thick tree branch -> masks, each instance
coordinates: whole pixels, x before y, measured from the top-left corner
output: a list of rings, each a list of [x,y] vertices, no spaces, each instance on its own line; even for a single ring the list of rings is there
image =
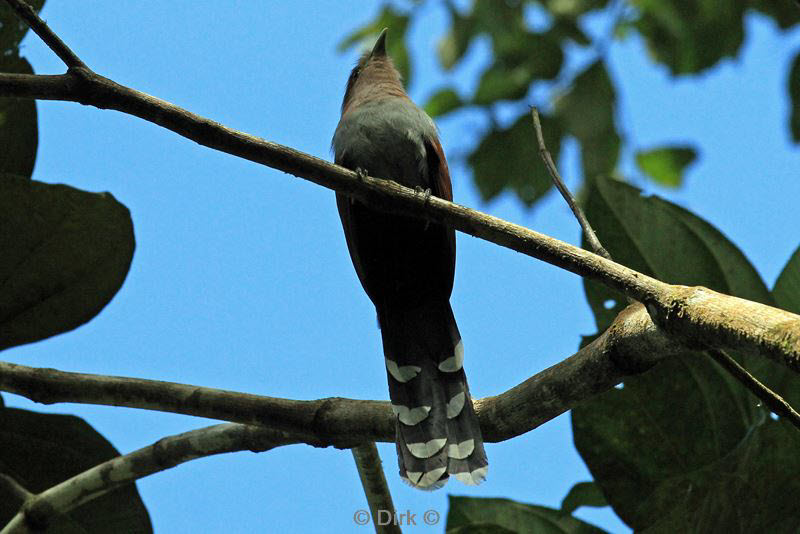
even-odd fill
[[[58,516],[108,492],[139,479],[197,458],[223,453],[247,450],[261,452],[294,442],[281,432],[258,427],[238,424],[220,424],[164,438],[153,444],[128,454],[117,457],[98,465],[36,495],[28,496],[20,511],[3,529],[0,534],[39,532],[46,529]]]
[[[70,402],[138,408],[170,412],[262,426],[285,433],[286,438],[316,446],[355,447],[367,441],[394,442],[395,418],[387,402],[333,398],[306,401],[275,398],[167,382],[66,372],[50,369],[40,369],[0,362],[0,390],[21,395],[40,403]],[[643,372],[662,359],[686,351],[681,344],[670,340],[652,321],[642,306],[636,303],[623,311],[608,330],[573,356],[541,372],[502,394],[477,400],[475,406],[486,442],[502,441],[525,433],[570,409],[581,401],[611,388],[628,376]]]

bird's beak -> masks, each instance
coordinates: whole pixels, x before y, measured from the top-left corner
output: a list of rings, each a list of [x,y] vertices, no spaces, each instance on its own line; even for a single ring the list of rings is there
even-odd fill
[[[379,57],[386,56],[386,37],[388,32],[388,28],[384,28],[379,35],[371,52],[370,57]]]

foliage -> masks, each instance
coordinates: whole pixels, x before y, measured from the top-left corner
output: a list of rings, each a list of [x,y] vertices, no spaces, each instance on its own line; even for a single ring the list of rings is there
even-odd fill
[[[52,414],[40,414],[25,410],[9,408],[0,408],[0,469],[31,492],[41,492],[92,467],[119,455],[118,451],[96,431],[82,419],[73,416]],[[135,488],[131,486],[123,487],[97,498],[61,517],[48,531],[63,533],[112,533],[116,532],[139,533],[152,532],[149,516]],[[22,502],[0,484],[0,525],[6,524],[17,512]]]
[[[0,271],[3,289],[0,295],[0,350],[46,338],[75,328],[95,317],[118,291],[127,276],[134,252],[133,226],[128,209],[107,193],[90,193],[59,184],[47,184],[31,180],[38,143],[37,114],[35,100],[0,98]],[[118,451],[84,420],[74,416],[54,415],[4,407],[0,397],[0,474],[8,476],[30,492],[40,492],[96,465],[119,455]],[[60,518],[49,530],[57,533],[104,532],[152,532],[149,516],[133,484],[101,496]],[[19,44],[28,29],[5,3],[0,3],[0,72],[33,74],[29,61],[19,55]],[[0,485],[0,525],[7,523],[17,512],[23,502],[5,486]],[[45,0],[30,2],[36,10],[40,10]]]
[[[548,115],[549,145],[557,161],[559,146],[569,137],[579,142],[584,181],[590,182],[599,176],[618,176],[617,169],[627,141],[635,132],[622,132],[617,120],[618,87],[608,70],[606,50],[615,39],[638,37],[643,41],[655,62],[665,66],[673,76],[696,76],[740,53],[745,37],[745,16],[754,10],[772,19],[781,30],[794,27],[800,20],[800,10],[789,1],[753,0],[617,0],[519,0],[515,1],[471,0],[463,8],[450,1],[442,1],[450,16],[450,27],[438,43],[437,54],[440,67],[449,72],[469,57],[471,47],[479,40],[489,39],[493,54],[472,95],[463,94],[456,85],[437,89],[424,106],[433,117],[457,113],[468,108],[482,110],[490,119],[488,129],[466,158],[483,199],[490,200],[508,189],[530,207],[551,187],[536,165],[523,165],[532,159],[532,143],[529,130],[519,125],[527,119],[529,104],[534,104]],[[697,149],[666,141],[659,146],[636,150],[636,162],[643,176],[665,187],[680,186],[687,166],[696,158]],[[342,49],[373,38],[383,26],[391,29],[390,41],[400,52],[402,69],[411,70],[404,37],[420,11],[415,3],[407,12],[387,2],[376,18],[343,40]],[[792,103],[789,124],[794,141],[800,141],[800,57],[798,53],[788,77],[788,90]],[[587,19],[603,17],[613,22],[609,31],[600,35],[587,30]],[[519,161],[510,172],[498,172],[496,152],[490,152],[486,147],[502,146],[504,162]],[[497,110],[502,105],[504,111],[515,110],[516,115],[499,126]],[[392,24],[394,20],[401,21],[396,31]]]
[[[616,261],[669,282],[707,287],[800,313],[800,248],[794,253],[770,292],[743,253],[720,232],[695,214],[657,197],[643,197],[638,190],[614,178],[627,136],[617,126],[618,91],[603,54],[608,40],[634,34],[643,39],[655,59],[676,76],[696,75],[739,53],[745,37],[744,17],[751,9],[763,13],[784,29],[797,25],[800,13],[790,2],[687,0],[563,0],[515,1],[475,0],[465,10],[445,1],[452,24],[438,46],[439,64],[448,71],[463,61],[476,39],[488,38],[494,55],[471,96],[454,87],[439,88],[424,106],[434,116],[456,113],[470,106],[491,115],[491,127],[467,157],[480,193],[488,200],[509,189],[531,206],[549,190],[551,184],[532,147],[534,137],[526,104],[537,85],[550,92],[540,105],[546,141],[555,159],[569,137],[579,143],[585,184],[583,199],[587,215]],[[602,532],[571,515],[581,506],[610,506],[630,527],[647,532],[724,531],[795,532],[800,522],[794,510],[800,496],[800,436],[795,428],[777,418],[704,354],[687,352],[573,409],[574,442],[595,480],[577,484],[564,499],[560,510],[501,499],[451,498],[447,532]],[[0,350],[74,329],[99,313],[124,283],[134,252],[133,226],[127,208],[111,196],[31,181],[39,138],[35,102],[3,98],[0,103],[0,277],[6,284],[0,300]],[[0,470],[31,491],[40,491],[119,453],[82,419],[5,408],[0,400]],[[63,519],[58,532],[150,532],[148,515],[133,485],[98,499]],[[404,38],[417,13],[386,4],[375,19],[342,41],[342,50],[370,37],[386,26],[392,28],[390,52],[408,81],[414,70]],[[636,162],[643,175],[664,186],[680,186],[686,168],[698,157],[695,147],[666,144],[636,151]],[[0,4],[0,72],[33,73],[30,64],[18,52],[26,30],[5,4]],[[796,406],[800,404],[800,385],[795,375],[770,361],[734,355],[745,367]],[[626,304],[624,297],[594,282],[585,281],[585,293],[601,333]],[[793,110],[788,122],[794,139],[800,141],[800,54],[793,62],[787,80]],[[585,18],[603,12],[614,16],[614,31],[598,38],[584,31]],[[15,513],[20,503],[18,496],[0,494],[0,524]],[[494,118],[498,103],[520,103],[517,116],[502,125]],[[565,68],[575,47],[591,52],[592,59],[573,71]],[[527,20],[530,9],[547,19],[543,27],[533,28]]]

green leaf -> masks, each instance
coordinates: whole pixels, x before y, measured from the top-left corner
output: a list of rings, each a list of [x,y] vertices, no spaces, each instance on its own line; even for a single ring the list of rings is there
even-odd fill
[[[424,109],[429,116],[436,117],[444,115],[464,105],[460,96],[451,88],[446,88],[438,91],[428,99],[427,103],[424,105]]]
[[[653,534],[684,532],[747,532],[796,533],[800,528],[800,517],[796,512],[796,504],[800,498],[800,464],[797,453],[800,446],[797,429],[788,423],[768,420],[748,433],[727,456],[693,473],[687,473],[663,482],[656,490],[650,499],[677,503],[671,510],[642,532]]]
[[[0,98],[0,145],[2,153],[0,160],[0,174],[7,173],[30,178],[34,167],[38,145],[38,129],[36,104],[34,99],[10,98]],[[26,59],[18,57],[15,52],[5,56],[0,56],[0,72],[26,74],[33,74],[33,70],[29,63]]]
[[[9,476],[30,492],[39,493],[107,460],[119,456],[119,452],[101,435],[82,419],[66,415],[44,414],[12,408],[1,408],[0,413],[0,472]],[[135,484],[131,484],[94,499],[58,519],[48,532],[135,533],[152,533],[149,516],[136,490]],[[17,512],[21,503],[4,485],[0,484],[0,525],[7,523]]]
[[[797,248],[789,260],[776,280],[772,293],[777,306],[796,314],[800,314],[800,247]]]
[[[533,79],[533,73],[524,65],[509,69],[502,65],[495,63],[484,72],[472,100],[473,104],[484,106],[489,105],[501,100],[516,100],[525,96]]]
[[[345,37],[338,45],[339,52],[344,52],[358,44],[371,48],[380,32],[385,28],[389,29],[387,36],[387,51],[408,87],[411,83],[412,75],[411,65],[405,39],[409,21],[408,14],[397,11],[390,5],[385,5],[381,12],[370,22]]]
[[[797,24],[800,20],[800,11],[796,1],[776,2],[773,0],[749,0],[749,6],[766,15],[772,17],[781,29],[787,29]]]
[[[580,140],[588,140],[599,136],[598,132],[606,132],[614,129],[614,117],[616,101],[615,91],[604,62],[598,59],[575,77],[569,89],[556,100],[555,105],[557,114],[563,121],[568,132]]]
[[[4,283],[0,298],[0,350],[13,346],[46,338],[72,329],[90,320],[108,303],[121,286],[128,272],[134,251],[133,227],[128,210],[108,193],[89,193],[63,185],[52,185],[0,175],[0,278]]]
[[[762,462],[778,464],[794,444],[766,445],[759,433],[774,423],[763,406],[730,375],[702,354],[689,352],[660,364],[645,374],[626,379],[621,390],[614,389],[580,404],[572,413],[575,444],[593,476],[617,514],[633,529],[664,532],[707,531],[710,518],[719,518],[711,530],[772,531],[768,514],[751,510],[759,506],[768,507],[757,492],[748,496],[747,487],[763,486]],[[618,181],[599,179],[589,187],[586,199],[586,212],[599,237],[616,261],[671,283],[703,286],[770,304],[773,300],[754,268],[734,245],[711,225],[686,210],[656,197],[642,197],[637,189]],[[750,370],[787,398],[800,389],[798,377],[765,359],[739,359]],[[625,303],[621,296],[587,281],[586,292],[600,330],[604,330]],[[728,504],[739,502],[751,515],[740,513]],[[771,517],[788,502],[780,496]],[[783,476],[800,480],[800,471],[795,470]]]
[[[549,33],[534,33],[523,29],[516,32],[503,32],[494,36],[493,41],[495,60],[493,67],[499,66],[509,71],[522,67],[528,72],[531,79],[538,79],[551,80],[557,77],[565,60],[560,41],[553,35]]]
[[[608,506],[608,503],[599,486],[593,482],[581,482],[574,485],[563,500],[561,507],[561,511],[566,514],[571,514],[578,508],[583,506],[600,507]]]
[[[19,44],[25,36],[29,28],[27,24],[20,18],[6,2],[0,2],[0,58],[13,54],[18,56]],[[38,13],[44,5],[44,0],[27,0],[27,3]]]
[[[576,18],[591,11],[604,8],[607,4],[609,0],[548,0],[544,3],[549,12],[556,16],[565,17]]]
[[[548,33],[559,41],[568,39],[581,46],[588,46],[593,42],[586,34],[580,27],[577,20],[569,17],[556,17]]]
[[[447,6],[450,13],[452,21],[449,32],[438,42],[437,49],[439,62],[444,70],[451,70],[460,60],[466,52],[472,39],[476,34],[476,24],[471,16],[462,16],[452,5],[448,3]]]
[[[615,123],[616,94],[603,60],[597,60],[576,76],[569,89],[555,101],[555,115],[564,124],[567,131],[581,143],[582,163],[585,177],[589,179],[612,172],[618,159],[621,142]]]
[[[585,204],[585,211],[599,238],[617,262],[666,282],[688,285],[701,285],[722,292],[764,302],[771,302],[768,290],[750,262],[724,235],[696,215],[657,197],[641,197],[639,189],[615,180],[599,179],[589,189]],[[584,285],[590,305],[595,315],[599,331],[603,331],[626,305],[625,298],[595,282],[585,280]]]
[[[639,16],[634,25],[644,39],[653,58],[668,67],[673,75],[681,74],[698,73],[713,66],[726,57],[734,57],[738,52],[744,40],[743,20],[747,2],[740,0],[722,2],[718,0],[697,0],[690,2],[683,0],[633,0]]]
[[[793,142],[800,142],[800,53],[798,53],[792,61],[788,77],[788,88],[790,103],[790,130]]]
[[[467,159],[473,170],[475,182],[484,200],[492,199],[505,189],[512,189],[525,204],[530,206],[545,194],[550,188],[552,184],[548,173],[538,154],[531,116],[525,112],[510,128],[491,130]],[[546,144],[554,160],[558,161],[562,133],[560,126],[551,116],[540,114]]]
[[[670,147],[662,147],[654,149],[637,151],[635,155],[635,160],[640,170],[656,182],[667,187],[677,187],[682,185],[684,169],[697,158],[697,152],[693,147],[683,146],[684,147],[672,146]]]
[[[516,502],[508,499],[494,498],[476,498],[449,496],[449,507],[446,530],[447,533],[505,532],[553,534],[567,533],[594,534],[604,533],[603,530],[575,518],[560,511],[545,507]]]

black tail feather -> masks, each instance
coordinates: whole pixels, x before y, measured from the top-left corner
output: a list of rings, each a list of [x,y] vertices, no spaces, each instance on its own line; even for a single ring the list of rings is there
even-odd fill
[[[473,407],[463,368],[463,347],[449,302],[437,302],[410,309],[379,313],[391,400],[397,418],[396,435],[400,475],[413,486],[422,489],[434,489],[443,486],[450,474],[466,484],[478,484],[485,478],[488,464],[477,419]]]

